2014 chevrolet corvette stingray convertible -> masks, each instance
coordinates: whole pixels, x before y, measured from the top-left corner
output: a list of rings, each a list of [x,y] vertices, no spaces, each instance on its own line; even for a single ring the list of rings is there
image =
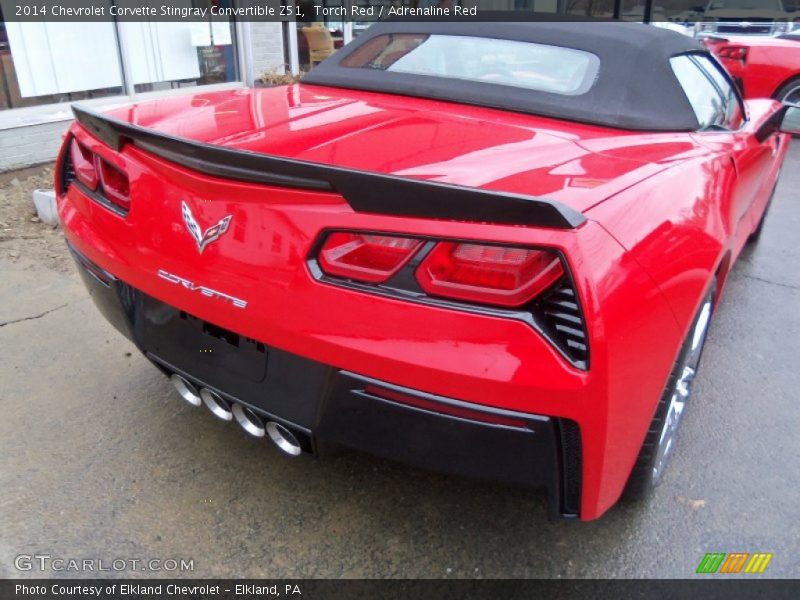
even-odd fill
[[[733,263],[747,242],[758,237],[789,141],[782,120],[796,108],[769,100],[742,101],[728,75],[702,45],[682,35],[634,23],[470,23],[381,22],[289,87],[208,92],[144,102],[102,114],[79,108],[60,155],[56,178],[59,213],[70,250],[98,309],[174,382],[183,398],[274,442],[287,454],[318,454],[337,444],[438,471],[543,489],[553,518],[597,519],[623,495],[643,498],[661,479],[690,395],[711,317]]]

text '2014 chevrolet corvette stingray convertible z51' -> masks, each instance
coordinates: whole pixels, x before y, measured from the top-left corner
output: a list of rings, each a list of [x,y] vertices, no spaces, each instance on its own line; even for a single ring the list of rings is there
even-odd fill
[[[337,444],[426,468],[544,490],[553,518],[597,519],[621,497],[642,498],[661,480],[686,408],[711,318],[733,263],[747,242],[758,237],[789,141],[782,121],[796,108],[769,100],[743,101],[726,73],[704,47],[685,36],[635,23],[465,23],[387,22],[375,26],[289,87],[209,92],[145,102],[99,114],[79,108],[63,145],[56,176],[59,212],[70,250],[97,306],[175,384],[183,398],[274,442],[287,454],[318,454]]]

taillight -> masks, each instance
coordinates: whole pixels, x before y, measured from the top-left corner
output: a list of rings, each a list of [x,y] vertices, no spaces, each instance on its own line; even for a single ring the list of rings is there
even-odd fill
[[[104,193],[107,199],[126,210],[130,209],[129,184],[128,176],[122,171],[101,158],[97,156],[97,164]]]
[[[520,321],[540,332],[575,368],[588,369],[589,352],[588,335],[578,294],[563,257],[555,250],[463,241],[459,242],[371,233],[338,231],[323,234],[313,256],[308,259],[309,270],[314,278],[329,284],[431,306],[461,309]],[[420,407],[423,399],[394,391],[372,389],[369,393]],[[446,409],[429,407],[442,413]]]
[[[130,207],[130,201],[129,178],[125,172],[102,158],[76,139],[72,138],[69,147],[69,160],[64,162],[62,169],[66,170],[62,175],[64,179],[64,191],[68,185],[70,173],[68,171],[72,172],[79,182],[92,191],[98,191],[107,207],[112,208],[111,204],[127,212]]]
[[[748,53],[748,48],[744,46],[722,46],[717,52],[720,58],[739,60],[745,63]]]
[[[361,233],[336,232],[328,235],[319,253],[319,264],[325,274],[371,283],[385,282],[400,270],[420,248],[422,241],[411,238]]]
[[[509,307],[521,306],[549,287],[565,274],[560,258],[554,253],[544,250],[501,246],[446,242],[440,242],[422,262],[416,272],[416,277],[423,290],[430,295],[473,302]]]
[[[70,145],[70,156],[75,174],[79,181],[91,190],[96,190],[99,179],[94,158],[94,153],[92,152],[77,140],[73,139]]]

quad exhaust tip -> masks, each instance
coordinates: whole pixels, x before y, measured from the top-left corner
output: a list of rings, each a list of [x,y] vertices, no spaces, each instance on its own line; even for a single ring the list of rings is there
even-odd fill
[[[232,413],[238,423],[246,432],[255,437],[264,437],[266,433],[266,427],[263,419],[252,410],[240,404],[237,403],[232,406]]]
[[[241,427],[249,434],[258,438],[269,437],[279,450],[290,456],[299,456],[302,452],[302,447],[296,436],[286,427],[274,421],[267,422],[250,408],[238,403],[231,403],[209,388],[204,387],[200,389],[181,375],[175,373],[170,376],[170,380],[181,397],[192,406],[199,406],[203,404],[217,417],[226,421],[236,420]]]
[[[198,407],[202,404],[202,400],[200,394],[195,386],[183,377],[177,374],[172,374],[169,378],[180,395],[185,401],[193,406]]]
[[[301,454],[302,448],[299,442],[293,433],[288,429],[282,425],[273,421],[266,423],[266,431],[270,438],[281,451],[291,456],[297,456]]]
[[[233,418],[232,408],[230,403],[215,392],[207,388],[202,388],[200,391],[200,397],[208,409],[217,417],[225,421],[231,421]]]

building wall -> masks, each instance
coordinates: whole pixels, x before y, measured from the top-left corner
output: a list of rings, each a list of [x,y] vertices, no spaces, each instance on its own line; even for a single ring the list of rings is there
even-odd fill
[[[6,171],[52,161],[56,156],[62,140],[62,135],[70,125],[70,120],[54,122],[0,130],[0,172]]]
[[[61,141],[61,135],[70,126],[70,119],[44,123],[26,122],[4,127],[0,118],[0,172],[21,168],[55,160]],[[249,58],[244,63],[249,65],[249,73],[243,73],[243,80],[248,83],[257,80],[263,72],[273,71],[282,72],[287,61],[284,55],[282,23],[260,22],[245,23],[249,28],[248,34],[240,42],[242,51]],[[198,90],[187,88],[187,91]]]
[[[284,55],[283,34],[282,22],[251,22],[250,27],[250,33],[252,64],[253,78],[258,79],[263,72],[278,72],[282,73],[287,61]]]

